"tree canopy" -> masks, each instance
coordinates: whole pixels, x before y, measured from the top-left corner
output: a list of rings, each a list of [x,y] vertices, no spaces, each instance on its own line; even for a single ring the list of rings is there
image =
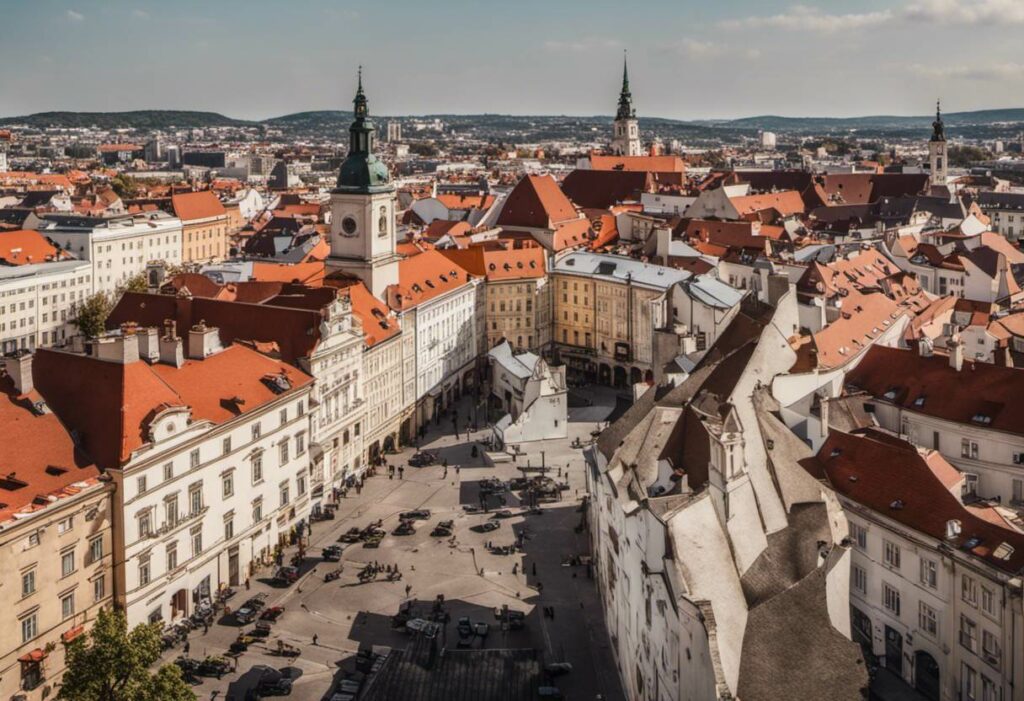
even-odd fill
[[[57,699],[64,701],[195,701],[196,697],[182,677],[180,670],[175,665],[165,665],[154,671],[150,668],[159,658],[161,650],[160,625],[156,624],[139,625],[129,632],[125,616],[122,612],[103,609],[89,633],[69,643],[66,658],[66,669]]]

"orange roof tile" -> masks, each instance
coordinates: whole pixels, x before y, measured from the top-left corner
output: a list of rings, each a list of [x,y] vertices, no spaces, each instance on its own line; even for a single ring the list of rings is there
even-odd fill
[[[399,262],[399,284],[388,287],[387,294],[388,306],[397,311],[409,309],[429,300],[465,285],[470,279],[468,272],[436,250],[431,250],[411,258],[407,258]]]
[[[193,220],[204,219],[215,217],[226,216],[226,210],[213,192],[204,189],[204,191],[176,194],[172,195],[172,206],[176,215],[186,223]]]
[[[293,390],[311,384],[312,378],[296,368],[237,344],[202,360],[187,360],[181,368],[160,364],[150,365],[143,361],[123,364],[47,349],[36,351],[34,375],[38,389],[65,425],[78,431],[83,448],[103,468],[115,468],[126,463],[133,452],[149,442],[148,427],[153,415],[166,407],[191,406],[193,420],[206,420],[216,424],[226,423],[240,414],[249,413],[276,399],[278,395],[263,379],[269,375],[285,375]],[[243,403],[225,401],[238,397]]]
[[[767,210],[776,210],[784,217],[804,212],[805,204],[799,192],[792,190],[778,192],[744,196],[729,198],[741,217]]]
[[[590,159],[593,170],[616,170],[654,172],[685,172],[686,165],[682,158],[675,156],[614,156],[591,154]]]
[[[575,208],[551,176],[527,175],[521,179],[506,199],[497,221],[498,226],[513,226],[533,228],[553,229],[557,223],[573,220],[579,216]]]
[[[437,194],[436,199],[449,210],[461,210],[476,209],[485,210],[491,207],[494,203],[495,197],[489,194]]]
[[[55,246],[39,232],[34,230],[15,230],[0,233],[0,264],[12,266],[17,266],[70,258],[72,257]]]

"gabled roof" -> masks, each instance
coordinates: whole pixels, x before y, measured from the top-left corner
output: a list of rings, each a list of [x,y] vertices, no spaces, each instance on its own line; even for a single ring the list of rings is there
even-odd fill
[[[575,208],[551,176],[528,175],[523,177],[508,196],[497,220],[497,225],[547,229],[553,229],[557,223],[575,219],[579,216]]]
[[[812,475],[825,478],[837,493],[872,510],[876,513],[985,561],[989,565],[1013,575],[1019,574],[1024,566],[1024,533],[999,525],[997,518],[985,518],[975,510],[966,508],[950,489],[951,477],[957,471],[933,451],[924,454],[909,443],[868,429],[864,433],[850,434],[833,431],[814,458],[805,460],[803,464]],[[960,521],[960,534],[947,539],[947,521]],[[1008,558],[997,557],[995,551],[1004,543],[1013,548]]]
[[[544,277],[546,269],[546,252],[538,246],[519,248],[491,248],[480,245],[473,245],[463,249],[444,249],[439,252],[474,276],[484,277],[490,282],[521,279],[534,279]]]
[[[578,169],[573,171],[566,177],[561,186],[563,191],[573,203],[583,208],[607,209],[619,203],[627,201],[639,201],[642,193],[652,191],[652,180],[646,172],[640,171],[606,170],[590,170]]]
[[[0,265],[17,266],[71,258],[71,256],[56,247],[38,231],[32,230],[15,230],[11,231],[0,232]]]
[[[3,470],[4,478],[0,480],[0,522],[7,521],[19,513],[26,513],[45,508],[52,498],[58,499],[76,494],[88,485],[95,485],[100,472],[92,460],[76,447],[72,437],[55,414],[48,412],[40,413],[32,409],[34,403],[42,400],[38,392],[21,395],[16,391],[10,378],[0,374],[0,445],[4,446]]]
[[[685,161],[678,156],[667,155],[659,156],[620,156],[591,154],[590,159],[591,167],[595,170],[654,173],[661,173],[674,172],[681,173],[685,172],[686,166]]]
[[[226,423],[240,414],[250,413],[280,396],[263,379],[269,375],[284,375],[293,390],[312,383],[312,378],[296,368],[240,345],[234,345],[202,360],[186,360],[181,368],[160,364],[150,365],[143,361],[124,364],[48,349],[38,349],[34,361],[33,373],[36,386],[53,410],[69,428],[77,431],[83,448],[102,468],[116,468],[128,462],[133,452],[149,442],[148,429],[152,416],[166,407],[191,407],[193,421],[206,420],[216,424]]]
[[[913,351],[874,346],[845,378],[848,386],[866,391],[881,400],[893,403],[908,410],[962,424],[1024,435],[1024,412],[1018,410],[1020,397],[1024,395],[1024,370],[965,360],[959,372],[950,365],[950,360],[943,356],[924,357]]]
[[[352,312],[360,320],[364,336],[364,342],[367,347],[371,347],[388,339],[399,333],[400,329],[398,320],[384,304],[372,295],[361,281],[341,290],[341,293],[348,295],[352,305]]]
[[[390,308],[396,311],[406,310],[467,284],[470,280],[470,275],[460,266],[436,250],[431,250],[414,257],[405,259],[399,262],[399,284],[387,287],[386,296]]]
[[[203,191],[175,194],[171,198],[174,214],[185,223],[194,220],[226,216],[226,211],[220,201],[214,193],[208,190]]]
[[[729,199],[740,216],[745,218],[763,211],[774,210],[784,217],[802,213],[805,209],[805,204],[799,192],[793,190],[734,197]]]

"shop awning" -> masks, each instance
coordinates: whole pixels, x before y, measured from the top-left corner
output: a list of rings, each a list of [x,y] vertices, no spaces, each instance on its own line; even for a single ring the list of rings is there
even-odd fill
[[[78,625],[64,632],[61,636],[62,640],[65,644],[71,642],[78,637],[84,632],[84,625]]]
[[[43,661],[47,657],[47,653],[42,648],[37,648],[18,658],[19,662],[26,663],[38,663]]]

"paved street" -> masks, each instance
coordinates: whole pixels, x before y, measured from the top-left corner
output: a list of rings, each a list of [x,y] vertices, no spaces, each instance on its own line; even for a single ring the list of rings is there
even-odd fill
[[[242,589],[228,604],[236,606],[257,592],[268,592],[268,604],[287,607],[267,642],[254,645],[238,659],[238,671],[219,680],[205,679],[194,688],[200,698],[229,698],[241,701],[260,673],[253,665],[290,666],[296,679],[292,698],[312,701],[327,698],[341,664],[350,667],[360,645],[406,646],[409,634],[392,630],[390,618],[407,598],[428,603],[443,594],[452,623],[443,631],[448,646],[455,647],[454,623],[462,616],[489,623],[491,631],[483,645],[490,648],[536,648],[544,651],[544,662],[569,661],[575,672],[556,680],[565,695],[573,699],[622,699],[600,612],[596,590],[584,567],[562,566],[562,559],[587,552],[587,533],[575,531],[581,520],[578,498],[584,493],[583,461],[579,450],[571,448],[572,439],[590,440],[590,432],[605,423],[615,404],[614,395],[606,391],[593,406],[570,409],[570,440],[524,444],[517,461],[486,467],[482,449],[474,459],[466,433],[454,437],[450,418],[432,427],[422,447],[437,453],[450,467],[409,468],[410,449],[388,457],[389,464],[405,466],[404,479],[380,473],[368,479],[360,495],[352,491],[339,503],[336,520],[315,523],[301,581],[287,588],[275,588],[258,579],[271,575],[268,571],[253,579],[250,593]],[[518,467],[539,465],[543,459],[551,477],[569,480],[563,501],[543,505],[543,515],[523,515],[515,493],[507,493],[507,508],[515,513],[490,534],[470,530],[490,519],[490,513],[466,514],[463,504],[479,504],[478,481],[488,477],[510,478],[522,475]],[[345,544],[342,578],[326,584],[322,576],[338,565],[319,561],[320,550],[352,526],[362,528],[380,519],[388,533],[377,550]],[[202,630],[191,633],[190,657],[223,654],[240,630],[227,616],[204,635]],[[357,574],[366,562],[399,566],[402,580],[360,583]],[[523,631],[501,632],[492,611],[505,604],[528,615]],[[392,536],[400,511],[430,509],[431,518],[417,522],[415,535]],[[511,545],[519,533],[525,536],[524,552],[508,555],[490,554],[485,544]],[[294,663],[268,653],[278,639],[302,648]],[[455,521],[454,540],[430,537],[430,531],[440,520]],[[553,607],[553,617],[542,615],[540,607]],[[180,647],[164,656],[169,661],[180,653]],[[468,416],[467,399],[458,414]]]

